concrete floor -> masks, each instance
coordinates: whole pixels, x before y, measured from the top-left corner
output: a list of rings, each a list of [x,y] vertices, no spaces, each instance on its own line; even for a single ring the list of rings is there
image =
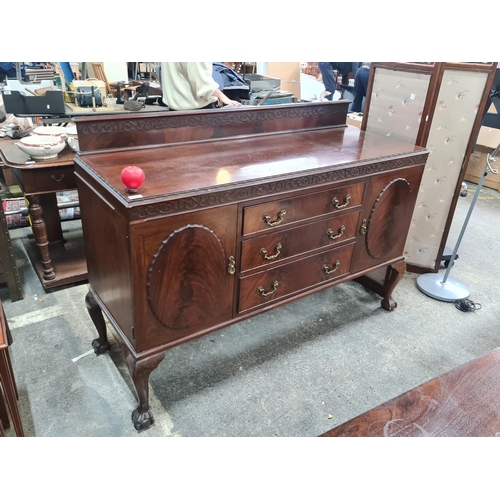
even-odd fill
[[[135,437],[204,436],[315,436],[395,396],[499,346],[500,261],[495,251],[500,247],[500,193],[484,187],[459,250],[459,258],[449,274],[469,286],[472,300],[481,304],[483,309],[472,313],[459,312],[453,304],[432,299],[421,293],[416,286],[417,275],[407,273],[393,294],[399,306],[392,314],[380,308],[380,298],[356,283],[347,283],[172,349],[151,377],[151,405],[156,421],[150,429],[139,433],[133,427],[130,416],[136,405],[135,395],[117,343],[109,354],[95,357],[90,344],[96,333],[83,304],[88,285],[73,286],[45,293],[24,251],[22,241],[30,232],[29,228],[12,230],[11,236],[25,294],[25,300],[11,303],[6,285],[0,286],[0,296],[15,340],[10,349],[20,397],[19,404],[26,436],[112,436]],[[469,196],[459,199],[447,246],[454,246],[476,187],[469,183]],[[79,231],[79,222],[64,222],[65,230]]]

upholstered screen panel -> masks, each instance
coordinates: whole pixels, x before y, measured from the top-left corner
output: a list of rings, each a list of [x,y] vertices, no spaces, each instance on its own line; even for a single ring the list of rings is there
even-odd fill
[[[368,117],[365,131],[400,140],[408,143],[415,144],[421,123],[424,107],[427,97],[431,75],[417,72],[411,72],[406,69],[391,69],[374,67],[373,83]],[[369,274],[369,278],[378,283],[383,284],[385,280],[385,268]]]
[[[369,112],[366,127],[366,131],[393,138],[415,144],[420,126],[429,86],[431,75],[417,72],[410,72],[406,70],[391,69],[376,67],[374,75]]]
[[[488,73],[453,69],[445,69],[436,105],[432,118],[430,131],[426,146],[430,153],[424,172],[405,249],[406,263],[434,269],[439,253],[439,249],[459,178],[463,161],[488,77]]]

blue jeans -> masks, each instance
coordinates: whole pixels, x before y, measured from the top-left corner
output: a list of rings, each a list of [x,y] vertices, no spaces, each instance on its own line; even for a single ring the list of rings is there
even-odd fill
[[[370,69],[366,66],[362,66],[357,72],[355,77],[354,92],[354,97],[352,105],[350,111],[355,112],[363,112],[363,100],[366,96],[368,84]]]
[[[360,66],[360,62],[318,62],[318,67],[321,73],[325,90],[331,93],[325,99],[332,100],[337,87],[337,83],[334,77],[334,71],[336,71],[342,75],[342,84],[348,84],[348,73],[352,72],[354,76]]]

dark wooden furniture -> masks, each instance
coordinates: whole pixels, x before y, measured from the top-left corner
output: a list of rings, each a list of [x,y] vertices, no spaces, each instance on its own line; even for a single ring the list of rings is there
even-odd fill
[[[24,295],[13,251],[8,226],[1,201],[0,201],[0,283],[5,283],[7,284],[10,296],[12,302],[24,299]]]
[[[320,437],[496,437],[500,437],[500,347],[439,377],[433,379],[325,433]]]
[[[29,202],[29,214],[31,218],[34,241],[26,241],[26,250],[45,290],[68,284],[85,282],[87,278],[87,271],[83,240],[80,233],[71,232],[63,233],[57,202],[56,192],[76,190],[76,182],[74,174],[74,152],[67,146],[54,160],[34,161],[17,147],[13,140],[0,140],[0,156],[5,164],[11,168],[24,194]]]
[[[9,412],[12,420],[15,432],[18,437],[23,437],[24,433],[17,403],[19,397],[16,384],[8,349],[9,345],[12,343],[12,339],[7,321],[5,317],[3,306],[0,301],[0,397],[0,421],[2,425],[0,425],[0,437],[3,433],[2,428],[10,428]]]
[[[90,287],[86,303],[100,336],[92,343],[97,354],[109,349],[102,309],[125,344],[128,364],[140,402],[132,417],[136,429],[147,428],[153,421],[148,402],[148,377],[161,361],[167,349],[313,293],[379,269],[387,269],[383,286],[379,287],[384,309],[393,310],[396,306],[391,294],[405,271],[403,248],[427,153],[423,148],[365,133],[345,125],[348,101],[253,108],[210,110],[76,120],[82,153],[75,158],[75,173],[79,190]],[[137,196],[128,194],[119,177],[126,165],[140,166],[147,177]]]

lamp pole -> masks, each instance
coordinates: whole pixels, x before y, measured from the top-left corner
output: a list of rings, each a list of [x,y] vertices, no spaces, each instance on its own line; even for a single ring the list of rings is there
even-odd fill
[[[440,273],[429,273],[420,275],[417,279],[417,286],[420,291],[429,296],[438,300],[450,302],[466,298],[470,295],[470,290],[465,284],[453,278],[449,278],[449,274],[454,261],[474,207],[487,174],[490,173],[497,174],[498,170],[491,167],[490,162],[495,161],[495,157],[500,148],[500,143],[493,152],[487,155],[486,166],[475,193],[451,257],[446,271],[444,275]]]

